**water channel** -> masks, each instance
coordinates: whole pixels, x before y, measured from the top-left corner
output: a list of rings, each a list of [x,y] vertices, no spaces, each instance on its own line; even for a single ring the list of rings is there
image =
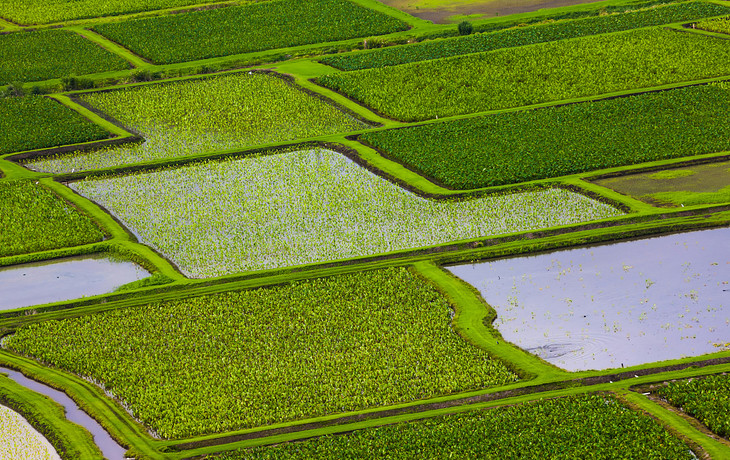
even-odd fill
[[[617,368],[711,353],[730,348],[730,228],[723,228],[663,236],[613,244],[559,251],[527,257],[517,257],[475,264],[447,267],[454,274],[474,286],[497,312],[495,326],[505,339],[557,366],[570,371]]]

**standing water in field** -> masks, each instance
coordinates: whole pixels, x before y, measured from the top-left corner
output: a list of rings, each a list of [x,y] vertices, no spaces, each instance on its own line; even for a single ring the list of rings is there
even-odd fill
[[[48,262],[25,264],[0,269],[0,310],[6,310],[102,294],[109,292],[122,285],[148,277],[150,273],[136,264],[128,261],[117,261],[98,255],[66,258]]]
[[[716,352],[726,347],[730,337],[730,228],[725,228],[664,236],[621,243],[554,252],[536,256],[513,258],[483,263],[450,267],[450,271],[478,289],[484,298],[498,312],[494,325],[505,339],[557,366],[570,371],[616,368]]]

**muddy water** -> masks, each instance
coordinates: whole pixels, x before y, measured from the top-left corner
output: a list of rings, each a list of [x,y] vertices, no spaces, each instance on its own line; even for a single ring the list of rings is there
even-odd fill
[[[109,292],[122,285],[150,276],[148,272],[138,265],[127,261],[116,261],[97,255],[59,259],[54,261],[19,265],[0,269],[0,310],[5,310],[102,294]]]
[[[379,0],[384,4],[394,7],[414,16],[440,24],[444,24],[461,21],[463,16],[470,16],[474,19],[493,17],[535,11],[542,9],[561,7],[585,3],[592,3],[601,0],[459,0]]]
[[[99,423],[81,410],[75,402],[64,393],[34,380],[28,378],[21,373],[7,368],[0,367],[0,373],[6,374],[11,379],[17,383],[35,392],[47,396],[64,407],[67,419],[83,427],[93,435],[94,441],[101,451],[105,458],[109,460],[122,460],[127,449],[119,445]]]
[[[477,288],[488,303],[494,307],[498,315],[494,324],[505,339],[568,371],[616,368],[715,352],[728,347],[716,346],[730,342],[730,229],[723,228],[557,252],[447,268],[453,273]]]

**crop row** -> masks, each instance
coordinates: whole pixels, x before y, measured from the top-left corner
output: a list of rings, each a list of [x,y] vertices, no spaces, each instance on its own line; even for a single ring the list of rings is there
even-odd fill
[[[0,252],[0,257],[41,251],[96,242],[103,238],[103,233],[88,217],[78,212],[69,204],[42,185],[28,181],[1,181],[0,186]]]
[[[94,30],[158,64],[165,64],[274,49],[374,35],[379,35],[408,29],[402,21],[344,0],[272,0],[266,2],[181,14],[97,25]]]
[[[697,28],[713,32],[721,33],[730,34],[730,17],[725,17],[711,20],[701,21],[696,24]]]
[[[262,73],[239,73],[218,77],[157,84],[104,92],[86,94],[81,99],[145,136],[145,142],[108,147],[97,150],[37,159],[27,163],[31,168],[54,172],[66,172],[99,168],[247,146],[291,140],[362,129],[365,125],[318,98],[311,96],[280,78]]]
[[[72,188],[104,206],[141,237],[142,242],[155,248],[175,263],[189,277],[208,277],[253,270],[270,269],[377,254],[487,236],[569,224],[615,216],[621,214],[615,208],[566,190],[553,189],[458,200],[429,200],[414,195],[358,166],[338,153],[326,150],[311,150],[266,155],[236,160],[207,162],[173,169],[115,177],[84,180],[70,184]]]
[[[445,299],[431,286],[403,267],[295,282],[287,285],[206,296],[111,311],[84,317],[46,322],[23,328],[5,341],[10,349],[31,355],[53,365],[96,380],[127,404],[136,417],[165,437],[181,437],[218,432],[420,399],[449,393],[510,383],[518,379],[501,362],[491,359],[486,352],[464,341],[451,328],[452,309]]]
[[[121,0],[101,2],[97,0],[54,0],[50,1],[34,0],[0,0],[0,17],[25,25],[44,24],[84,18],[92,18],[127,13],[210,3],[219,0]]]
[[[319,83],[343,93],[386,115],[400,120],[415,121],[514,107],[719,76],[730,74],[730,45],[728,41],[703,35],[664,29],[642,29],[614,34],[552,42],[442,59],[328,75],[318,78]]]
[[[708,377],[671,382],[667,385],[659,388],[655,394],[665,399],[671,404],[680,408],[688,414],[696,418],[716,434],[726,438],[730,437],[730,375],[719,375]]]
[[[499,459],[688,459],[696,458],[686,444],[668,432],[652,418],[629,409],[611,395],[591,394],[546,400],[487,410],[476,411],[360,430],[348,434],[324,436],[308,440],[221,454],[212,458],[220,460],[308,458],[371,458],[410,459],[414,458]]]
[[[359,138],[387,155],[450,187],[461,189],[469,189],[541,179],[643,162],[730,150],[730,126],[725,122],[730,116],[730,106],[726,103],[730,93],[728,82],[645,94],[636,96],[533,110],[498,114],[420,126],[366,133]]]
[[[578,37],[692,20],[730,13],[730,8],[711,3],[695,2],[685,2],[661,7],[627,13],[593,17],[577,20],[556,22],[525,27],[513,28],[490,33],[477,34],[440,40],[427,41],[416,44],[385,48],[372,51],[340,56],[336,55],[325,57],[321,62],[339,69],[348,71],[397,65],[407,63],[481,52]]]
[[[48,441],[37,431],[18,413],[0,404],[0,433],[2,433],[0,440],[0,454],[1,458],[13,459],[14,458],[32,458],[38,460],[51,460],[60,458]]]
[[[87,74],[106,71],[128,69],[129,65],[124,59],[109,52],[97,45],[72,32],[64,30],[45,30],[41,31],[0,35],[0,85],[17,82],[39,81],[79,74]]]
[[[67,108],[55,101],[48,98],[36,96],[0,98],[0,155],[20,151],[50,147],[96,140],[107,138],[109,133],[76,112]]]

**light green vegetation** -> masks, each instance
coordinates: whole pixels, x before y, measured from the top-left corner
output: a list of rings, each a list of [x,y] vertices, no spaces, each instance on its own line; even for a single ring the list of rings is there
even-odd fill
[[[39,81],[69,76],[107,71],[128,69],[129,65],[125,60],[76,34],[65,30],[45,30],[41,31],[0,35],[0,85],[22,81]]]
[[[303,138],[362,129],[366,125],[320,99],[310,95],[282,79],[272,75],[261,73],[238,73],[216,77],[150,85],[83,95],[83,100],[113,117],[144,136],[145,142],[103,148],[99,150],[42,158],[28,162],[31,168],[53,172],[66,172],[100,168],[138,162]]]
[[[631,174],[613,178],[597,180],[597,184],[634,197],[643,201],[664,206],[688,206],[706,204],[716,204],[730,202],[730,162],[721,162],[667,170],[655,173],[647,173]]]
[[[730,149],[730,125],[724,121],[730,117],[730,107],[727,103],[730,91],[727,83],[684,88],[635,96],[542,109],[505,113],[406,128],[367,133],[360,138],[394,158],[451,187],[465,189],[535,180],[655,160],[716,152]]]
[[[109,133],[102,128],[94,124],[76,112],[51,99],[38,96],[27,96],[22,98],[14,97],[0,98],[0,154],[50,147],[103,139],[109,137]]]
[[[101,2],[96,0],[53,0],[49,1],[33,0],[0,0],[0,17],[7,19],[20,24],[43,24],[59,22],[74,19],[89,18],[184,6],[216,2],[216,0],[122,0]]]
[[[691,170],[681,169],[676,169],[672,170],[666,170],[651,174],[648,176],[650,179],[661,180],[665,180],[691,176],[696,174],[696,172]]]
[[[694,459],[688,446],[668,432],[650,417],[631,410],[611,395],[590,394],[581,396],[565,397],[455,415],[436,417],[415,422],[390,425],[362,430],[342,435],[321,437],[303,441],[222,454],[211,458],[223,460],[300,458],[367,458],[378,457],[398,459],[426,458],[483,459],[575,459],[583,458],[600,459]]]
[[[48,441],[29,424],[21,415],[0,404],[0,433],[2,433],[2,437],[0,437],[0,458],[6,459],[31,458],[39,460],[43,460],[60,459],[60,458]]]
[[[729,17],[707,20],[698,22],[696,25],[697,28],[707,30],[713,32],[723,33],[730,34],[730,15]]]
[[[320,84],[337,90],[388,116],[405,121],[423,120],[553,101],[730,74],[730,42],[703,35],[664,29],[644,29],[602,36],[595,36],[499,50],[485,53],[328,75],[316,79]]]
[[[658,388],[656,394],[665,399],[673,405],[679,407],[688,414],[696,418],[715,433],[726,438],[730,437],[730,375],[718,375],[709,377],[672,382],[666,386]]]
[[[389,66],[506,48],[604,33],[689,20],[728,13],[729,8],[715,4],[695,2],[686,2],[629,13],[593,17],[577,20],[554,22],[526,27],[519,27],[488,33],[477,34],[440,40],[430,40],[415,44],[384,48],[373,51],[342,55],[327,56],[320,61],[346,71]]]
[[[180,437],[230,430],[414,400],[471,389],[510,383],[518,379],[501,362],[491,359],[486,352],[466,342],[451,329],[452,307],[435,289],[403,267],[302,281],[279,286],[171,301],[58,321],[45,322],[20,329],[5,342],[8,347],[78,374],[94,378],[127,404],[134,414],[163,437]]]
[[[96,25],[94,30],[155,63],[166,64],[317,43],[396,32],[409,28],[402,21],[344,0],[272,0],[262,3],[175,15]]]
[[[239,160],[215,161],[161,171],[75,182],[71,187],[109,210],[150,245],[170,259],[189,277],[209,277],[244,271],[276,268],[369,255],[486,236],[575,223],[619,215],[615,208],[569,191],[554,189],[462,200],[430,200],[419,197],[359,167],[338,153],[325,150],[273,154]]]
[[[85,244],[100,241],[104,236],[103,232],[86,216],[80,213],[69,204],[42,185],[28,181],[9,182],[4,180],[0,185],[0,248],[0,257],[41,251]]]

